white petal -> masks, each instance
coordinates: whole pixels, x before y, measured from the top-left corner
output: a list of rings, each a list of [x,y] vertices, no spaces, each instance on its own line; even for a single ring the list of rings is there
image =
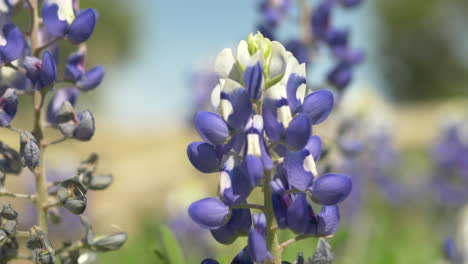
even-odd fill
[[[220,52],[215,61],[215,72],[219,74],[220,76],[225,78],[229,77],[229,75],[236,61],[232,53],[232,50],[228,48],[225,49]]]
[[[237,60],[244,69],[247,65],[250,59],[250,54],[248,50],[248,45],[246,41],[242,40],[239,44],[237,48]]]

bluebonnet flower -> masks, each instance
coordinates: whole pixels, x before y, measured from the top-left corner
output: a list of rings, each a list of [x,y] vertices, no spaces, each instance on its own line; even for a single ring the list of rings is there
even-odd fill
[[[19,28],[15,25],[11,23],[6,23],[8,24],[3,25],[0,33],[0,63],[8,63],[13,61],[19,58],[22,54],[24,47],[24,40],[23,35]]]
[[[76,83],[77,88],[84,91],[94,90],[101,82],[104,77],[104,66],[96,66],[89,70],[86,70],[85,65],[85,50],[79,49],[77,52],[73,53],[68,57],[64,72],[65,80],[71,81]]]
[[[16,93],[14,89],[9,88],[2,91],[1,87],[0,89],[0,127],[5,127],[10,125],[16,114],[18,105],[18,98]]]
[[[74,43],[81,43],[89,39],[93,32],[98,18],[97,10],[92,9],[78,10],[78,8],[74,8],[72,0],[46,0],[43,5],[42,10],[43,23],[48,31],[53,35],[59,37],[66,36],[68,40]]]
[[[352,49],[349,43],[350,33],[349,29],[343,28],[337,28],[333,27],[331,21],[333,10],[337,3],[341,4],[346,7],[357,6],[362,1],[346,0],[339,1],[327,0],[322,0],[312,13],[310,22],[313,35],[320,41],[327,45],[337,61],[336,65],[328,72],[327,77],[328,82],[336,88],[340,93],[352,82],[352,67],[364,60],[364,52],[359,49]]]
[[[269,224],[263,214],[253,216],[253,229],[249,206],[246,201],[253,189],[259,185],[273,190],[272,197],[265,197],[272,205],[279,228],[290,227],[295,233],[321,237],[332,235],[339,225],[339,211],[336,205],[344,200],[350,192],[352,185],[350,177],[339,174],[326,174],[319,176],[316,165],[321,153],[321,139],[317,136],[312,136],[312,126],[322,123],[331,112],[334,102],[333,94],[326,90],[318,90],[306,96],[306,87],[305,64],[300,64],[295,57],[278,42],[268,40],[259,33],[238,44],[236,57],[229,48],[224,50],[218,55],[215,64],[215,69],[220,79],[211,96],[212,106],[216,113],[202,111],[196,114],[194,120],[196,129],[203,141],[190,143],[187,150],[188,157],[193,166],[202,172],[208,173],[219,172],[219,198],[213,197],[202,199],[191,204],[188,211],[192,219],[201,226],[209,230],[218,242],[226,244],[232,243],[238,236],[248,235],[248,245],[236,258],[244,258],[259,262],[272,258],[266,240]],[[323,206],[322,210],[315,216],[306,196]],[[266,173],[272,173],[271,182],[267,181]],[[276,167],[271,157],[277,159]]]
[[[52,55],[47,51],[45,51],[42,56],[42,60],[37,59],[39,58],[29,56],[25,57],[23,64],[27,71],[26,76],[30,79],[34,86],[33,90],[41,90],[52,85],[56,81],[57,77],[57,73],[56,64],[54,60]]]
[[[439,139],[434,144],[432,148],[432,158],[435,168],[432,173],[431,184],[433,187],[436,200],[442,205],[451,206],[460,206],[465,204],[468,200],[468,196],[466,192],[468,185],[468,143],[464,140],[466,125],[464,122],[454,122],[445,127]]]

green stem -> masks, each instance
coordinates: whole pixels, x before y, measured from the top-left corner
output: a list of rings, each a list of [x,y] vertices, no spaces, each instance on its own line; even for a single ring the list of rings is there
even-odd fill
[[[282,248],[279,246],[275,228],[272,228],[275,220],[274,215],[273,206],[271,196],[272,198],[272,192],[270,184],[272,177],[273,171],[269,171],[266,175],[263,189],[264,195],[264,201],[265,213],[267,224],[267,229],[266,227],[267,235],[267,245],[273,256],[271,264],[281,264],[281,260]]]

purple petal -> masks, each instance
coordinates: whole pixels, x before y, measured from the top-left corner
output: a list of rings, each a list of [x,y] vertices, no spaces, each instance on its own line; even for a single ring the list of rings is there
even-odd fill
[[[306,84],[306,80],[305,76],[302,76],[296,73],[292,73],[289,78],[287,84],[286,88],[287,92],[287,97],[288,103],[292,112],[294,113],[300,107],[302,103],[297,96],[297,91],[300,86],[304,84]]]
[[[288,152],[285,157],[284,163],[284,167],[287,173],[288,177],[288,181],[290,185],[302,191],[304,191],[312,184],[314,175],[311,171],[306,170],[304,164],[307,162],[305,158],[309,158],[309,153],[306,149],[302,151],[294,152]]]
[[[352,182],[350,177],[346,175],[338,174],[325,174],[315,179],[315,180],[311,188],[313,198],[319,203],[323,205],[334,205],[339,203],[346,199],[350,193],[352,189]]]
[[[79,93],[79,90],[75,88],[65,88],[57,91],[50,101],[47,110],[47,116],[48,122],[52,124],[56,123],[55,115],[58,112],[62,105],[65,101],[69,101],[70,102],[72,106],[74,106],[78,97]]]
[[[352,80],[352,72],[350,66],[346,64],[342,63],[340,64],[339,64],[329,72],[327,76],[328,82],[334,86],[339,90],[341,91],[349,85]]]
[[[346,47],[348,43],[349,35],[349,29],[343,28],[345,29],[333,29],[327,32],[326,35],[326,40],[328,44],[329,45],[333,48],[340,47]]]
[[[327,90],[323,89],[314,92],[306,96],[304,100],[304,104],[302,106],[300,111],[308,116],[310,122],[313,125],[319,124],[325,120],[331,112],[334,104],[334,98],[332,93]]]
[[[249,252],[248,247],[246,246],[235,256],[231,263],[232,264],[254,264],[252,257]]]
[[[362,0],[339,0],[339,3],[345,7],[347,8],[351,8],[359,5],[360,3],[361,5]]]
[[[287,214],[287,220],[289,228],[293,231],[298,234],[303,234],[310,228],[311,220],[311,213],[312,209],[309,204],[305,193],[298,193],[295,198],[291,205],[288,209]]]
[[[60,20],[58,16],[58,6],[56,3],[50,4],[45,1],[42,8],[42,16],[43,22],[48,32],[55,36],[59,37],[65,35],[66,32],[68,27],[68,23],[69,22]]]
[[[295,150],[299,150],[303,149],[306,145],[311,135],[312,130],[311,125],[308,118],[305,114],[299,114],[291,121],[285,133],[285,141],[291,148]]]
[[[247,155],[244,159],[242,168],[250,183],[251,187],[254,187],[259,185],[263,176],[263,172],[264,170],[262,160],[258,157],[251,155]]]
[[[317,235],[322,237],[325,236],[329,236],[335,233],[339,226],[340,220],[340,215],[338,206],[334,205],[332,206],[324,206],[321,210],[319,214],[317,216]]]
[[[10,62],[16,60],[22,55],[24,47],[24,39],[22,34],[20,30],[16,25],[12,24],[8,24],[2,27],[2,32],[6,42],[4,46],[0,46],[0,59],[6,62]]]
[[[312,16],[311,17],[311,22],[312,28],[314,35],[318,37],[319,38],[324,38],[330,26],[330,21],[331,13],[334,2],[335,1],[322,1],[322,3],[317,6],[313,12]]]
[[[205,259],[199,264],[219,264],[219,262],[213,259],[209,258]]]
[[[257,230],[253,229],[252,229],[249,235],[248,240],[248,252],[255,262],[261,263],[266,260],[268,259],[272,259],[273,257],[269,251],[267,246],[265,237],[258,232]]]
[[[260,213],[262,214],[256,214],[255,213],[253,222],[254,224],[254,228],[261,234],[265,236],[266,236],[267,222],[266,217],[264,213]]]
[[[266,97],[263,102],[262,109],[262,115],[264,123],[264,128],[267,136],[272,142],[276,142],[280,140],[284,132],[284,128],[282,124],[278,121],[277,116],[277,101],[274,99]]]
[[[75,43],[81,43],[89,39],[92,34],[94,30],[98,15],[94,9],[87,9],[82,11],[78,14],[73,22],[70,27],[68,33],[68,39]]]
[[[226,221],[229,214],[229,207],[225,205],[222,201],[217,198],[212,197],[208,197],[197,201],[191,204],[188,210],[189,214],[193,221],[200,225],[202,227],[208,229],[216,229],[222,226]]]
[[[352,66],[358,64],[363,61],[365,57],[365,53],[364,50],[360,49],[352,49],[347,47],[343,47],[341,48],[334,48],[333,51],[334,56],[339,60],[341,64],[346,64],[344,65]]]
[[[42,85],[44,87],[51,85],[56,80],[57,76],[57,71],[55,62],[52,55],[47,51],[46,50],[43,54],[42,59],[42,64],[41,69],[39,73],[39,77]]]
[[[0,125],[1,127],[5,127],[9,125],[16,115],[18,103],[18,98],[16,94],[15,90],[10,88],[6,90],[2,96],[0,96]]]
[[[229,128],[226,123],[221,116],[211,112],[205,111],[201,111],[196,114],[194,119],[195,127],[202,139],[214,145],[223,145],[226,141],[230,134]]]
[[[105,70],[103,66],[96,66],[82,75],[80,80],[76,84],[79,89],[85,91],[89,91],[95,89],[102,81],[104,77],[105,71]]]
[[[82,72],[80,68],[74,65],[70,64],[66,64],[65,67],[64,74],[64,78],[65,80],[69,80],[75,82],[80,79],[83,73]]]
[[[237,130],[243,129],[247,122],[250,118],[253,111],[251,102],[249,96],[244,88],[239,84],[234,81],[227,79],[221,93],[221,109],[224,118],[231,127]],[[231,107],[226,107],[229,103]],[[233,112],[226,112],[231,110]]]
[[[322,142],[319,136],[315,135],[310,137],[307,143],[306,148],[313,157],[315,161],[318,161],[320,157],[322,149]]]
[[[249,209],[233,209],[231,216],[228,222],[224,225],[217,229],[212,229],[211,233],[215,239],[217,241],[222,244],[229,244],[233,243],[238,236],[242,235],[246,235],[248,234],[252,224],[252,219],[251,214]]]
[[[210,173],[218,171],[220,167],[221,163],[221,159],[212,144],[201,142],[192,142],[187,149],[187,154],[192,165],[197,169],[202,172],[206,173]]]
[[[256,100],[260,99],[260,98],[262,94],[262,88],[263,70],[259,62],[258,61],[255,65],[246,67],[244,74],[244,81],[245,87],[251,99]]]

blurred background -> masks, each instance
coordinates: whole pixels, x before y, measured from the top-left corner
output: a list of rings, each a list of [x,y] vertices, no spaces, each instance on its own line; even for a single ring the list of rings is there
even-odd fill
[[[458,218],[468,198],[468,134],[466,117],[468,92],[468,3],[464,0],[364,0],[360,6],[349,10],[338,9],[333,17],[333,23],[350,28],[352,32],[351,44],[364,50],[367,58],[355,69],[352,81],[331,118],[315,130],[317,134],[341,127],[339,147],[330,147],[330,154],[324,162],[338,172],[347,172],[355,179],[355,188],[350,199],[342,205],[342,224],[337,234],[330,240],[336,255],[336,263],[444,263],[443,242],[448,237],[457,235],[458,226],[463,224]],[[232,246],[220,246],[204,231],[191,222],[187,214],[187,207],[192,201],[216,194],[217,175],[205,175],[192,168],[186,156],[187,144],[199,139],[190,122],[196,111],[207,107],[207,98],[217,79],[211,71],[214,58],[225,47],[235,48],[238,42],[257,30],[262,18],[258,7],[259,1],[246,0],[230,1],[208,0],[201,1],[119,0],[81,0],[81,8],[96,8],[100,15],[96,30],[88,44],[87,66],[103,64],[107,71],[103,83],[95,92],[83,94],[78,101],[78,109],[90,108],[96,115],[96,133],[92,141],[86,144],[72,141],[51,147],[46,158],[50,179],[62,179],[71,176],[75,167],[92,151],[100,154],[99,172],[114,174],[115,182],[107,191],[91,194],[86,214],[96,223],[96,231],[103,234],[122,229],[129,232],[129,242],[119,251],[100,255],[98,263],[158,263],[154,250],[160,244],[162,224],[172,229],[180,244],[187,263],[199,263],[203,257],[215,257],[226,264],[244,246],[245,240],[239,240]],[[300,6],[294,0],[290,13],[276,33],[278,41],[300,37]],[[322,57],[312,59],[309,69],[309,84],[314,90],[326,86],[323,79],[332,62]],[[299,250],[307,257],[314,253],[315,240],[309,238],[285,250],[286,260],[291,261]],[[27,128],[32,109],[29,101],[21,101],[19,115],[14,122],[15,127]],[[58,242],[62,236],[75,239],[81,236],[80,232],[68,233],[67,224],[78,226],[77,220],[70,216],[70,220],[55,228]],[[363,156],[346,152],[346,141],[351,137],[366,147]],[[32,181],[32,175],[24,172],[19,178],[8,178],[8,182],[21,189],[19,182]],[[2,130],[1,138],[16,148],[18,144],[15,133]],[[64,45],[60,47],[60,54],[68,54],[74,47]],[[292,234],[281,234],[282,241]],[[312,7],[319,1],[307,1]]]

